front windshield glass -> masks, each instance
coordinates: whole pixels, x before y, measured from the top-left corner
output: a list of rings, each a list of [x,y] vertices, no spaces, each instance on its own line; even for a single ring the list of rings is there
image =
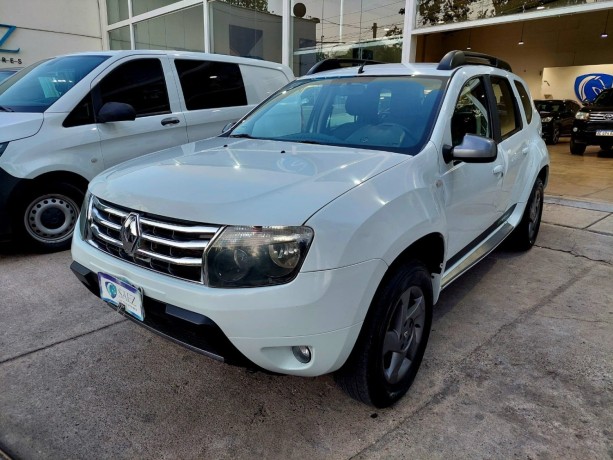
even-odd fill
[[[538,111],[541,112],[556,112],[560,111],[563,106],[563,102],[559,101],[535,101],[535,105]]]
[[[294,81],[248,116],[230,133],[230,137],[240,137],[353,147],[368,149],[392,151],[414,155],[420,151],[427,140],[441,99],[446,78],[418,76],[382,76],[372,77],[359,76],[310,79]]]
[[[602,91],[596,98],[593,103],[593,105],[600,106],[613,106],[613,89],[609,89],[609,90]]]
[[[5,111],[42,113],[47,109],[97,66],[108,58],[108,56],[66,56],[39,62],[21,71],[11,78],[0,84],[0,107]]]

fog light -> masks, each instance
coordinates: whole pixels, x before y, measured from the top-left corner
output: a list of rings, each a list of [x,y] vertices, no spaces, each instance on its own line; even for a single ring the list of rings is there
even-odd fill
[[[573,128],[573,132],[577,132],[579,130],[577,129],[579,128],[575,127]]]
[[[308,346],[293,346],[292,351],[296,359],[300,362],[305,364],[310,362],[312,357],[311,350]]]

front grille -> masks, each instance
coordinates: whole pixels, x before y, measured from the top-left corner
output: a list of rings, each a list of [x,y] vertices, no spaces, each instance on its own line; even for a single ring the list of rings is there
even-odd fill
[[[589,121],[594,121],[609,122],[613,124],[613,112],[591,112],[589,116]]]
[[[122,224],[131,211],[103,201],[93,197],[91,206],[89,242],[99,249],[113,256],[154,271],[189,281],[203,283],[203,253],[210,241],[221,228],[220,226],[182,222],[139,212],[141,233],[137,249],[133,256],[124,251],[120,232]]]

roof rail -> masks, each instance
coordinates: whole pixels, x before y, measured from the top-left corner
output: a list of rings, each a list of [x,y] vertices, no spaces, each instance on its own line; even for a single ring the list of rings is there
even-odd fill
[[[383,62],[374,61],[372,60],[358,59],[342,58],[338,59],[334,58],[325,59],[316,63],[307,73],[306,75],[310,75],[321,72],[325,71],[332,70],[349,67],[354,67],[375,64],[383,64]]]
[[[507,62],[493,56],[480,53],[465,51],[455,50],[453,51],[449,51],[441,60],[437,68],[439,70],[451,70],[464,65],[489,65],[494,67],[512,72],[511,66]]]

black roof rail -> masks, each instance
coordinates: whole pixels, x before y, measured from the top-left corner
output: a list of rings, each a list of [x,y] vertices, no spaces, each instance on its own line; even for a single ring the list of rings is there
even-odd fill
[[[507,62],[493,56],[480,53],[465,51],[456,50],[452,51],[449,51],[441,60],[436,70],[451,70],[464,65],[487,65],[512,72],[511,66]]]
[[[305,75],[310,75],[321,72],[325,71],[332,70],[349,67],[354,67],[366,65],[379,64],[383,64],[383,62],[362,59],[340,58],[332,58],[328,59],[325,59],[316,63]]]

